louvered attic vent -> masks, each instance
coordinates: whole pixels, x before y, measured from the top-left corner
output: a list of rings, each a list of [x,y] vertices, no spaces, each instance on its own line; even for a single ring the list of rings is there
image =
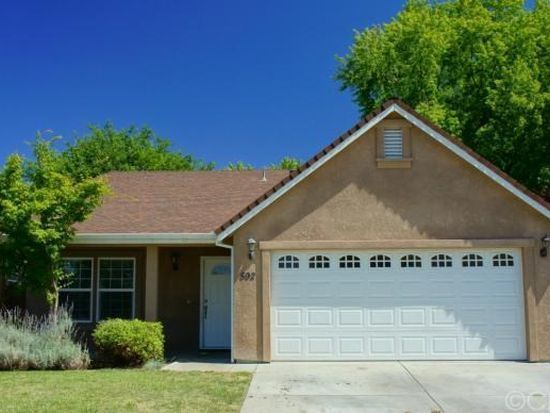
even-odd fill
[[[399,159],[403,158],[403,134],[402,129],[399,128],[395,129],[384,129],[383,135],[384,143],[384,158],[389,159]]]

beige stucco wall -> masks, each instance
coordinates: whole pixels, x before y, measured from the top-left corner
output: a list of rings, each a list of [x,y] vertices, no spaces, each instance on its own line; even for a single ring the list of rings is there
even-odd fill
[[[533,360],[550,360],[550,258],[539,258],[538,241],[544,233],[550,232],[550,221],[510,193],[413,126],[411,134],[412,167],[396,169],[376,168],[376,130],[371,130],[286,194],[239,229],[233,236],[235,256],[235,332],[234,355],[237,360],[260,360],[269,358],[268,343],[263,342],[262,331],[269,331],[269,316],[262,312],[262,305],[269,297],[262,297],[262,254],[258,252],[252,262],[247,255],[247,238],[252,237],[258,241],[335,240],[381,240],[533,238],[537,247],[523,248],[526,277],[526,298],[531,307],[527,315],[529,357]],[[241,280],[238,275],[243,271],[256,272],[255,280]],[[268,285],[263,285],[263,291],[269,291]]]

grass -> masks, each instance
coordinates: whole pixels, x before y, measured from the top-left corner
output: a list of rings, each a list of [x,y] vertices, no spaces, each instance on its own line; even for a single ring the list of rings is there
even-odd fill
[[[35,413],[56,412],[210,412],[238,412],[246,394],[251,377],[250,373],[176,372],[146,370],[105,370],[0,372],[0,411],[5,412],[31,412]]]

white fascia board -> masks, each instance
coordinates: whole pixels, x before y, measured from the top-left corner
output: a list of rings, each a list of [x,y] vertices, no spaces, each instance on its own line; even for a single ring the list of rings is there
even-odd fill
[[[70,244],[87,245],[95,244],[110,245],[122,244],[127,245],[151,245],[174,244],[178,245],[199,244],[215,244],[216,240],[216,234],[212,232],[210,233],[77,233]]]
[[[395,111],[404,118],[461,158],[469,163],[478,170],[506,189],[526,203],[546,217],[550,219],[550,210],[543,205],[524,193],[498,174],[471,155],[466,151],[407,111],[396,105]]]
[[[274,202],[295,186],[317,170],[329,160],[345,149],[366,132],[374,127],[382,120],[396,110],[396,104],[393,104],[387,108],[368,122],[362,127],[326,154],[319,159],[312,165],[299,174],[286,185],[263,201],[250,211],[218,235],[217,240],[222,241],[240,227]]]

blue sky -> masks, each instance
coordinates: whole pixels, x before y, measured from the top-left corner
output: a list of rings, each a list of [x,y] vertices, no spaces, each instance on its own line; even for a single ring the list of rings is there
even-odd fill
[[[28,153],[28,143],[37,131],[51,129],[66,141],[86,132],[89,123],[101,124],[109,120],[119,127],[148,125],[160,135],[171,139],[175,147],[221,167],[232,161],[243,160],[260,168],[287,155],[306,159],[355,122],[360,114],[348,93],[341,92],[333,76],[337,66],[335,56],[345,54],[353,39],[353,30],[389,21],[401,8],[405,0],[293,0],[259,1],[255,0],[107,1],[22,1],[4,3],[0,18],[0,161],[12,152]]]

